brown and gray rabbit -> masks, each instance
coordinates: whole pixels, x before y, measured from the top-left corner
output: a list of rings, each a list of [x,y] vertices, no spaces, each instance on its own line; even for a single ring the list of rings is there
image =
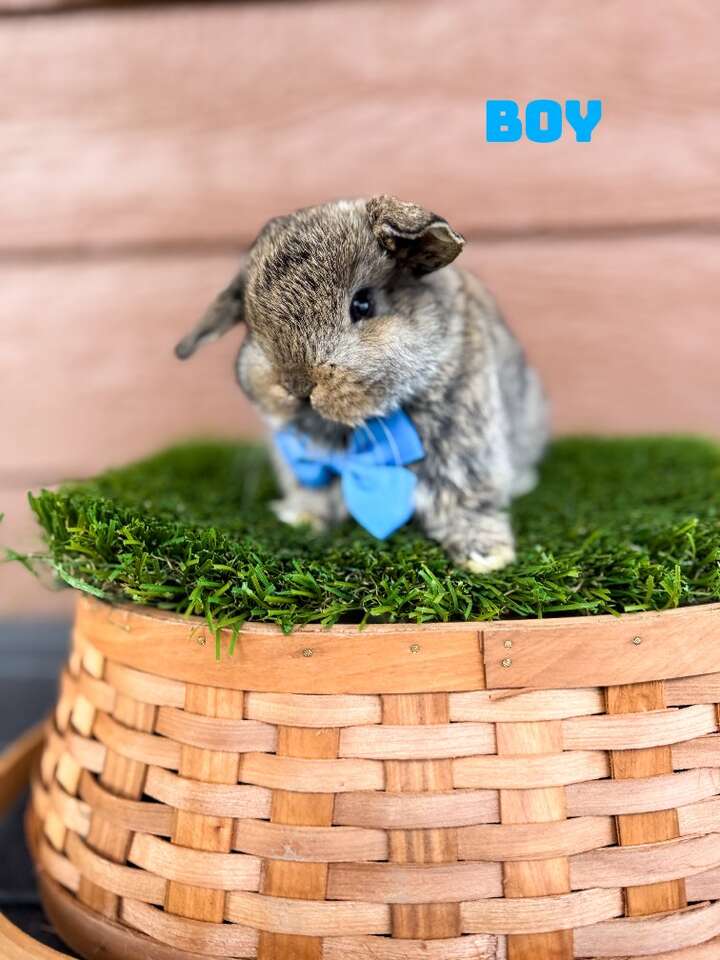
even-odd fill
[[[540,382],[488,292],[476,278],[449,265],[459,255],[465,241],[444,219],[416,205],[382,195],[372,199],[332,202],[271,220],[258,235],[240,272],[176,349],[179,358],[189,357],[198,345],[216,338],[243,320],[248,330],[237,359],[237,380],[274,429],[290,424],[328,448],[342,448],[354,427],[402,408],[410,417],[423,443],[425,457],[410,467],[416,473],[415,514],[427,535],[439,541],[457,562],[477,573],[498,569],[515,559],[514,542],[508,511],[511,498],[529,491],[536,482],[536,467],[548,436],[547,408]],[[275,504],[276,514],[287,523],[309,522],[323,527],[346,516],[338,482],[322,489],[300,486],[287,464],[275,456],[284,498]]]

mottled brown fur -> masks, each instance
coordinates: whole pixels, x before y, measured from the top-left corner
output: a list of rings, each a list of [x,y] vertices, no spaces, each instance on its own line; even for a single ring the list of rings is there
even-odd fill
[[[458,561],[477,571],[495,569],[514,559],[514,546],[507,510],[512,497],[530,489],[547,436],[547,409],[539,381],[488,293],[477,279],[449,265],[461,251],[464,241],[443,219],[418,206],[383,196],[368,200],[338,201],[271,220],[257,237],[240,272],[177,349],[179,357],[189,356],[197,346],[244,319],[249,329],[237,361],[238,381],[274,428],[291,423],[328,446],[342,446],[353,426],[403,407],[412,418],[424,444],[425,458],[411,468],[417,473],[416,515],[428,535],[439,540]],[[277,463],[285,498],[275,506],[281,519],[326,524],[344,515],[337,484],[322,490],[299,487],[288,469]],[[371,288],[377,315],[352,324],[349,312],[354,293]]]

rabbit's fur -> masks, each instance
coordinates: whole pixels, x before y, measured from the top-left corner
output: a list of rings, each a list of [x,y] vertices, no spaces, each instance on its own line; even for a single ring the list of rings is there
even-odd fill
[[[450,265],[465,242],[443,219],[414,204],[381,195],[374,199],[332,202],[271,220],[258,235],[239,274],[214,302],[196,328],[175,348],[179,357],[188,357],[200,343],[216,337],[243,320],[248,329],[237,359],[237,380],[274,429],[291,423],[326,446],[343,446],[354,426],[402,407],[412,420],[422,440],[426,457],[410,467],[417,475],[415,513],[425,532],[444,546],[456,561],[477,572],[500,568],[514,559],[514,542],[507,510],[512,497],[531,490],[548,432],[546,404],[540,382],[486,289],[476,278]],[[278,516],[287,522],[310,522],[322,527],[345,516],[338,482],[326,488],[300,487],[288,467],[275,457],[285,497],[275,505]],[[348,311],[355,292],[371,289],[376,315],[353,324]]]

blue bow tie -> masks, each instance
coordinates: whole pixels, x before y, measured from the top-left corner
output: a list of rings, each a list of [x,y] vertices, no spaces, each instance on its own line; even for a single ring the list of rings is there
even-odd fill
[[[302,486],[321,487],[328,485],[336,475],[340,477],[343,496],[349,512],[362,526],[377,538],[384,539],[408,521],[413,514],[416,476],[404,466],[423,458],[424,452],[420,438],[411,420],[401,409],[388,416],[370,419],[352,432],[346,451],[334,451],[318,446],[307,436],[292,428],[286,428],[274,433],[275,444]]]

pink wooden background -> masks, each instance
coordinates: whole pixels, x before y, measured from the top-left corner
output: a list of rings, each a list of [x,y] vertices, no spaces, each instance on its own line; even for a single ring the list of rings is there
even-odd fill
[[[183,366],[173,360],[172,346],[231,272],[238,254],[268,216],[328,197],[390,192],[423,202],[449,218],[470,240],[463,260],[490,283],[549,384],[558,431],[695,431],[720,435],[718,398],[720,279],[720,17],[707,1],[519,0],[315,0],[293,3],[210,3],[67,10],[62,0],[0,0],[0,511],[6,511],[0,541],[26,547],[33,540],[24,491],[134,458],[184,435],[255,433],[259,424],[233,384],[231,367],[238,336],[228,337]],[[591,144],[486,144],[483,101],[489,97],[603,98],[604,116]],[[69,598],[45,593],[24,572],[0,568],[0,613],[51,613],[65,608]]]

